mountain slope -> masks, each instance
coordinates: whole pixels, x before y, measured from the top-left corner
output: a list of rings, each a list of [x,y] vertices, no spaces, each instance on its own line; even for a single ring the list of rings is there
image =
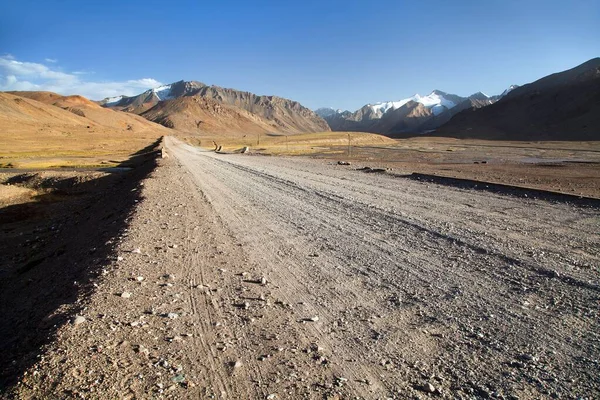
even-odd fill
[[[120,98],[113,101],[106,99],[99,103],[106,107],[113,108],[156,118],[167,121],[169,107],[161,107],[153,113],[145,113],[163,102],[188,97],[200,97],[229,106],[228,110],[233,111],[231,107],[237,108],[239,115],[252,120],[247,114],[241,112],[242,110],[255,115],[260,123],[256,126],[262,126],[266,132],[280,132],[291,133],[329,131],[329,127],[325,121],[312,111],[297,102],[275,96],[259,96],[252,93],[214,86],[209,86],[199,82],[180,81],[158,88],[149,90],[137,96]],[[196,121],[206,117],[202,108],[196,107],[190,102],[186,111],[187,115],[195,109],[202,114],[197,116]],[[226,121],[217,121],[219,114],[214,114],[211,119],[215,126],[233,126]],[[172,126],[176,128],[185,118],[170,118]],[[187,122],[180,127],[189,131],[194,128]],[[177,106],[173,110],[181,111],[181,107]],[[203,103],[212,108],[212,103]],[[202,104],[197,102],[196,106]]]
[[[65,98],[55,94],[28,92],[31,96],[50,102],[50,104],[28,98],[0,92],[0,125],[1,129],[0,140],[1,157],[0,164],[17,168],[39,168],[63,166],[98,165],[110,166],[149,145],[170,132],[167,128],[146,120],[141,117],[115,111],[102,109],[95,105],[82,106],[85,111],[92,110],[101,113],[96,121],[52,104],[58,101],[63,104],[86,103],[87,99],[69,96]],[[129,124],[122,126],[106,117],[113,114]]]
[[[217,101],[199,96],[188,96],[159,102],[158,104],[142,114],[143,117],[149,120],[171,128],[176,128],[181,131],[197,133],[211,133],[218,132],[227,134],[244,133],[260,133],[272,131],[277,128],[272,123],[256,115],[241,109],[217,102]]]
[[[493,105],[477,110],[466,110],[458,114],[436,131],[436,136],[471,137],[494,139],[527,140],[600,140],[600,58],[595,58],[572,69],[551,75],[514,89]]]
[[[20,92],[10,92],[10,94],[24,98],[26,98],[62,109],[83,118],[86,122],[86,125],[97,126],[124,131],[135,131],[160,130],[167,134],[169,132],[163,127],[136,115],[104,108],[93,102],[81,96],[62,96],[52,92],[24,91]]]

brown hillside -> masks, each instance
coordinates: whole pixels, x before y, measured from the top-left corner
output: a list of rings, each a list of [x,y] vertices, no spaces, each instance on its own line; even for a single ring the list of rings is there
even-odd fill
[[[167,126],[176,121],[187,130],[197,131],[191,123],[181,121],[182,116],[168,118],[169,106],[159,108],[150,112],[154,106],[158,106],[164,102],[187,97],[201,97],[228,106],[229,110],[237,109],[238,114],[243,117],[247,117],[252,121],[262,121],[266,126],[266,131],[281,133],[300,133],[329,131],[330,129],[326,121],[307,108],[295,101],[275,96],[261,96],[248,92],[214,86],[208,86],[200,82],[193,81],[189,82],[181,81],[164,86],[169,88],[161,91],[162,98],[158,96],[159,91],[152,89],[133,97],[124,97],[116,102],[107,105],[106,100],[98,102],[105,107],[160,119]],[[207,132],[213,122],[215,127],[224,126],[229,130],[238,131],[238,125],[245,126],[242,122],[218,121],[220,114],[213,114],[202,131]],[[184,113],[192,121],[201,120],[206,117],[203,110],[193,107]],[[192,108],[197,110],[202,114],[195,116],[189,115]]]
[[[79,106],[85,106],[95,108],[102,108],[97,104],[82,96],[77,95],[63,96],[53,92],[41,91],[11,91],[7,93],[22,97],[29,98],[43,103],[57,106],[63,108]]]
[[[0,92],[0,167],[39,168],[65,166],[109,166],[127,158],[133,153],[149,145],[162,136],[169,134],[170,130],[141,117],[85,105],[78,108],[84,110],[91,118],[85,117],[53,105],[7,93]],[[56,98],[51,94],[43,94],[43,98]]]
[[[156,106],[141,115],[145,118],[168,127],[191,133],[216,133],[231,134],[276,132],[278,128],[275,124],[242,109],[226,105],[210,99],[198,96],[192,96],[159,102]]]
[[[136,115],[104,108],[84,97],[78,95],[64,96],[51,92],[33,91],[25,91],[21,92],[7,92],[13,95],[35,100],[39,102],[58,107],[78,116],[83,117],[88,120],[86,125],[95,124],[101,126],[118,130],[132,131],[161,130],[168,134],[164,128]]]
[[[277,126],[276,130],[280,132],[298,133],[303,132],[316,132],[329,131],[330,129],[326,121],[319,117],[311,110],[303,106],[298,102],[275,96],[259,96],[249,92],[244,92],[232,89],[215,86],[205,86],[198,91],[197,95],[212,99],[222,103],[231,105],[245,110],[267,120],[271,121]]]
[[[58,125],[89,126],[89,121],[82,117],[69,112],[57,107],[37,101],[7,93],[0,92],[0,124],[2,127],[2,133],[6,134],[16,129],[26,129],[26,125],[39,125],[40,126],[44,124]],[[19,128],[19,124],[22,124],[22,128]]]

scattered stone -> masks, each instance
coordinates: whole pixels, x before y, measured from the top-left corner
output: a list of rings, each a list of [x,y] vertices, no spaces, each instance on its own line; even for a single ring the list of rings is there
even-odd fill
[[[517,358],[522,361],[535,363],[535,362],[539,361],[539,358],[534,356],[530,354],[522,354],[517,357]]]
[[[123,261],[124,258],[122,256],[118,256],[117,259],[117,261]]]
[[[430,383],[428,382],[418,387],[418,389],[424,392],[428,393],[432,393],[436,392],[436,388]]]
[[[319,321],[319,317],[317,316],[312,316],[314,317],[310,317],[305,319],[306,321],[315,322]]]
[[[130,252],[137,254],[141,254],[141,250],[140,248],[136,248]]]
[[[343,386],[348,380],[347,378],[341,377],[336,377],[336,382],[337,386]]]
[[[178,313],[170,312],[165,315],[165,316],[170,319],[175,319],[179,317]]]
[[[137,278],[136,276],[136,281],[140,282],[144,281],[145,278],[142,276],[138,276]]]
[[[238,369],[242,367],[243,365],[243,364],[240,360],[236,360],[236,361],[232,363],[232,367],[235,369]]]
[[[266,399],[269,400],[276,399],[277,395],[278,394],[270,394],[266,396]]]
[[[120,297],[125,298],[129,298],[133,295],[129,292],[124,292],[122,293],[121,293]]]
[[[351,163],[347,161],[338,161],[338,165],[343,165],[347,166],[352,164]]]
[[[73,321],[73,325],[79,325],[83,323],[84,322],[86,322],[86,318],[82,316],[76,316]]]

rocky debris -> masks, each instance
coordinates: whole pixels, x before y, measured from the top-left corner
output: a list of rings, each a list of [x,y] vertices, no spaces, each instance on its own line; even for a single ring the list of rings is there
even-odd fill
[[[250,308],[250,303],[248,302],[243,302],[239,303],[235,303],[234,306],[237,308],[246,310]]]
[[[436,392],[436,388],[431,383],[427,382],[425,383],[417,386],[417,389],[427,393],[434,393]]]
[[[85,322],[86,322],[86,318],[82,316],[77,316],[73,319],[72,324],[76,326],[81,324]]]
[[[243,282],[248,283],[256,284],[261,285],[263,286],[267,284],[267,279],[264,277],[258,277],[260,278],[252,279],[244,279]]]
[[[127,291],[120,293],[120,297],[128,299],[129,298],[131,298],[132,294],[131,292],[125,292]]]
[[[338,161],[338,163],[336,164],[340,165],[347,166],[351,165],[351,162],[345,161]]]

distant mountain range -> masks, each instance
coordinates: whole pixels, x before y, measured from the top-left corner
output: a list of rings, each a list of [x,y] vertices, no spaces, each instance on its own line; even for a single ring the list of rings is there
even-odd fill
[[[425,96],[417,94],[401,100],[367,104],[354,112],[323,108],[314,112],[297,102],[275,96],[260,96],[252,93],[208,85],[195,81],[181,81],[148,90],[136,96],[120,96],[92,102],[80,96],[62,96],[48,92],[13,92],[12,94],[55,106],[88,120],[91,127],[95,123],[118,130],[133,131],[153,129],[148,121],[189,133],[234,134],[242,135],[259,133],[290,134],[305,132],[340,131],[358,131],[378,133],[394,137],[403,137],[415,135],[432,135],[465,138],[521,140],[600,140],[600,58],[594,58],[572,69],[551,75],[522,86],[512,85],[498,96],[489,96],[481,92],[465,97],[436,90]]]
[[[469,108],[457,114],[445,124],[435,131],[434,135],[467,138],[504,139],[511,140],[600,140],[600,58],[594,58],[574,68],[542,78],[536,81],[514,89],[497,102],[481,109]]]
[[[333,131],[360,131],[378,133],[394,137],[404,137],[424,134],[465,138],[520,140],[600,140],[600,58],[594,58],[572,69],[553,74],[522,86],[512,85],[499,95],[491,96],[479,92],[467,97],[463,97],[435,90],[426,96],[416,95],[401,100],[368,104],[353,112],[324,108],[316,110],[317,114],[324,118]]]
[[[149,90],[132,97],[121,96],[114,98],[107,98],[99,102],[101,106],[137,114],[167,127],[194,133],[207,132],[220,133],[258,133],[262,132],[283,133],[317,132],[330,130],[328,124],[311,110],[294,101],[275,96],[259,96],[252,93],[214,86],[195,81],[180,81]]]
[[[416,95],[400,100],[368,104],[353,112],[337,110],[330,108],[321,108],[314,111],[326,120],[333,131],[363,131],[393,135],[424,132],[437,128],[450,120],[455,114],[466,109],[483,107],[492,104],[519,86],[513,84],[500,95],[492,96],[479,92],[467,97],[463,97],[453,94],[449,94],[436,89],[426,96]]]

